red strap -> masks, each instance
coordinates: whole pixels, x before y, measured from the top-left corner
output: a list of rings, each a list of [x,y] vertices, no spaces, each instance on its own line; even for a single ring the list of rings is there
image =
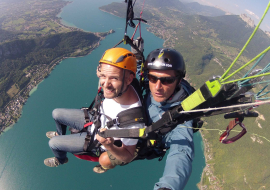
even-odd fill
[[[237,118],[233,120],[232,120],[227,127],[225,132],[221,135],[219,140],[220,140],[221,143],[225,144],[229,144],[234,142],[242,137],[247,132],[246,128],[244,124],[238,121],[238,118]],[[227,139],[230,133],[230,131],[237,125],[238,125],[244,129],[237,135],[229,139]]]
[[[100,93],[102,88],[100,87],[99,86],[98,93]]]
[[[132,42],[133,40],[133,39],[136,33],[138,27],[139,25],[140,37],[141,39],[141,21],[139,21],[139,22],[136,26],[135,30],[131,38]],[[141,12],[140,13],[140,19],[142,19],[143,10],[145,2],[145,0],[144,0]]]
[[[254,107],[249,108],[249,110],[254,109],[252,108],[256,108],[260,105],[259,104],[257,105],[252,106]],[[255,100],[255,102],[261,102],[261,100]]]
[[[93,122],[89,122],[85,124],[84,127],[85,128],[93,124]]]
[[[133,39],[136,33],[137,29],[140,24],[140,21],[136,26],[136,27],[132,36],[131,39],[133,42]]]
[[[77,158],[89,161],[95,162],[99,162],[99,157],[93,157],[89,155],[78,155],[74,154],[74,156],[78,157]]]

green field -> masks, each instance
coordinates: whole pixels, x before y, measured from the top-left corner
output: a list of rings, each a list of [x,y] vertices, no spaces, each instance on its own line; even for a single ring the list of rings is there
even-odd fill
[[[6,42],[10,41],[14,39],[26,39],[33,38],[37,37],[41,35],[43,36],[57,33],[70,32],[71,30],[70,28],[59,25],[60,19],[56,15],[60,12],[61,8],[68,4],[68,1],[56,0],[27,0],[23,1],[6,3],[4,1],[0,6],[1,29],[8,32],[12,32],[19,33],[19,35],[15,35],[14,37],[10,36],[4,36],[0,37],[0,44]]]

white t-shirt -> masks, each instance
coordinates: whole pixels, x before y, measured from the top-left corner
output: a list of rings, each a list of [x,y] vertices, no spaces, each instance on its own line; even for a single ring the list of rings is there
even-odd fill
[[[101,128],[107,128],[106,125],[106,124],[109,120],[103,115],[104,114],[110,117],[111,119],[115,119],[118,113],[120,113],[120,112],[131,108],[138,107],[142,105],[140,100],[137,102],[133,104],[129,105],[122,105],[116,102],[115,100],[111,99],[105,99],[102,104],[100,111],[102,113],[101,117],[100,118],[101,124]],[[123,144],[124,144],[127,146],[136,145],[138,141],[138,139],[122,138],[118,138],[114,137],[114,140],[121,140]],[[144,126],[144,124],[138,123],[139,124],[134,124],[127,127],[125,127],[125,129],[143,128]],[[116,125],[115,125],[109,129],[118,129],[120,130],[124,128],[119,128],[117,125]],[[94,129],[94,125],[92,125],[91,130],[92,133]],[[106,150],[104,146],[100,146],[105,150]],[[132,86],[131,87],[134,89]]]

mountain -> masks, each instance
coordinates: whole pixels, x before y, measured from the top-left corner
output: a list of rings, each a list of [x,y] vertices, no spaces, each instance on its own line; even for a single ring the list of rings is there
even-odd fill
[[[146,19],[151,26],[148,30],[165,40],[165,46],[173,47],[177,45],[182,51],[186,58],[190,60],[191,62],[192,71],[196,73],[202,73],[206,64],[202,64],[204,55],[201,55],[201,52],[207,52],[212,51],[212,54],[218,56],[218,60],[222,60],[223,68],[228,68],[230,63],[237,55],[252,33],[255,27],[251,27],[237,15],[206,16],[194,14],[187,8],[184,7],[191,4],[195,5],[193,10],[197,10],[196,6],[203,12],[212,11],[213,9],[219,11],[218,9],[206,6],[200,6],[196,3],[192,3],[184,4],[177,0],[171,0],[166,3],[161,0],[151,0],[144,3],[146,3],[143,14],[143,18]],[[238,61],[242,63],[253,58],[267,47],[270,43],[270,39],[263,31],[259,29],[244,52],[244,56]],[[125,17],[126,3],[113,3],[109,5],[101,7],[100,9],[114,14],[115,16]],[[135,17],[139,17],[143,0],[138,0],[134,8]],[[270,55],[267,54],[262,61],[262,65],[268,64],[267,60],[270,60]],[[193,52],[197,52],[195,56],[185,50],[192,45]],[[185,40],[185,44],[181,43]]]
[[[145,1],[145,4],[152,7],[159,8],[166,8],[164,7],[176,9],[179,11],[181,11],[185,12],[185,5],[179,1],[173,0],[165,0],[167,1],[161,0],[149,0]],[[139,1],[137,2],[141,2],[143,1]]]
[[[188,3],[183,5],[188,9],[188,13],[191,14],[196,14],[206,16],[210,16],[212,17],[225,15],[226,12],[223,11],[219,9],[209,6],[202,5],[196,2],[191,2],[193,3]]]
[[[225,45],[240,49],[241,49],[246,42],[248,40],[254,29],[254,27],[251,27],[245,22],[237,15],[225,15],[227,16],[209,17],[200,16],[201,25],[205,25],[205,28],[211,29],[215,32],[211,32],[203,36],[208,37],[214,34],[218,35],[215,37]],[[270,39],[265,32],[264,33],[260,28],[256,33],[244,52],[243,55],[250,59],[254,57],[262,51],[267,47],[268,47],[270,43]],[[270,60],[270,54],[267,54],[264,59],[266,62],[261,66],[268,64],[267,60]]]

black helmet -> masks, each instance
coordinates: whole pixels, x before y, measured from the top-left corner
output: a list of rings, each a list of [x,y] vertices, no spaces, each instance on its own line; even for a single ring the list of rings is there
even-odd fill
[[[182,78],[184,78],[186,73],[185,64],[184,60],[181,54],[177,51],[169,48],[163,49],[160,48],[153,51],[148,55],[145,64],[144,69],[149,70],[149,69],[162,70],[173,70],[177,71]]]

